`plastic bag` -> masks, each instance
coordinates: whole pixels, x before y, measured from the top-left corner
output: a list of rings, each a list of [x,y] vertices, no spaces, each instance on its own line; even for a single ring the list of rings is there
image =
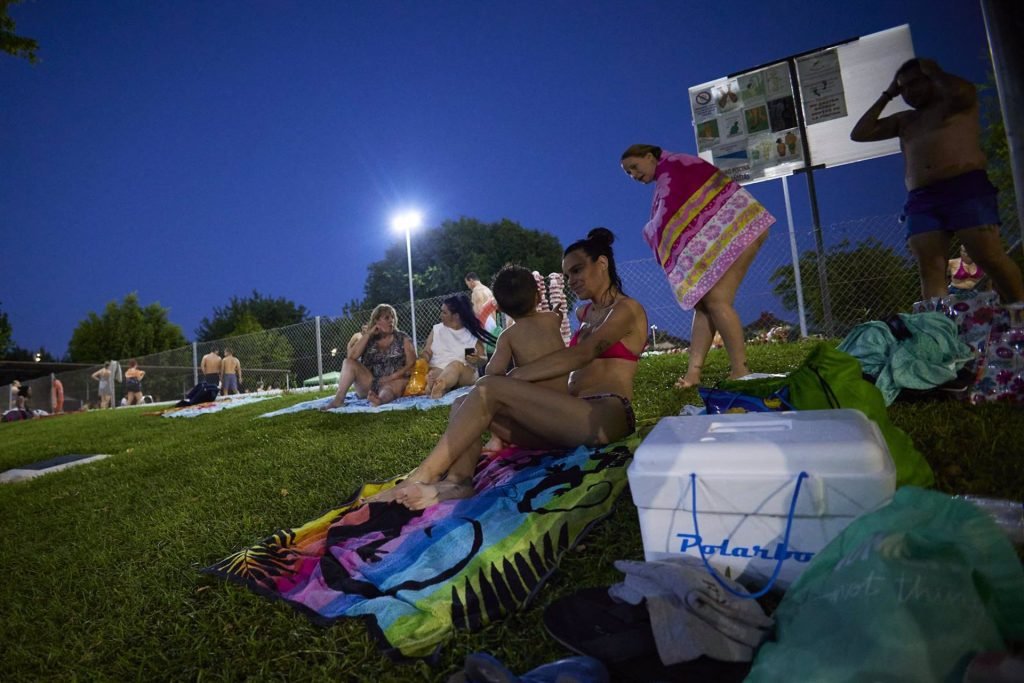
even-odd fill
[[[429,367],[426,359],[420,358],[416,360],[412,373],[404,391],[402,396],[415,396],[424,393],[426,385],[426,380]]]
[[[794,409],[788,398],[788,388],[784,387],[764,397],[754,396],[746,393],[713,388],[698,387],[698,392],[705,405],[707,414],[766,412],[774,412]]]
[[[890,505],[858,518],[824,548],[786,593],[776,612],[776,641],[763,644],[747,682],[788,681],[960,681],[973,653],[1005,649],[1005,640],[1024,638],[1024,570],[1011,545],[988,515],[966,502],[913,486],[898,490]]]

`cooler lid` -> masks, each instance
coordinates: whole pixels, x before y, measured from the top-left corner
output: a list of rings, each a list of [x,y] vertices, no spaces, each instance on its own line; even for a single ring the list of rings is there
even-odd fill
[[[702,476],[792,475],[811,468],[818,476],[870,473],[891,467],[888,450],[877,426],[860,411],[852,409],[708,415],[663,418],[643,441],[636,451],[632,467],[638,473],[682,475],[693,471]]]

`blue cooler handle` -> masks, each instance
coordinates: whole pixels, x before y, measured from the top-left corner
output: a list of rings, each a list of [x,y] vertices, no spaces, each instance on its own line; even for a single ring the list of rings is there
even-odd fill
[[[806,471],[801,471],[797,478],[787,517],[784,536],[781,546],[782,551],[773,572],[766,585],[756,593],[741,593],[727,585],[707,560],[701,543],[697,543],[699,553],[704,566],[721,587],[734,596],[747,599],[756,599],[766,594],[773,586],[781,570],[788,547],[789,539],[797,501],[803,479],[810,477]],[[696,487],[696,473],[690,473],[691,491],[691,510],[694,527],[694,534],[700,539],[697,516]]]

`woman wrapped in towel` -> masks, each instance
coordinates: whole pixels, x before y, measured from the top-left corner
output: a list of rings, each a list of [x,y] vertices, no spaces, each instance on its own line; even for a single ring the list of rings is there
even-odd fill
[[[413,509],[421,509],[447,498],[466,497],[473,495],[472,477],[482,449],[481,436],[488,431],[502,440],[530,449],[605,445],[624,438],[636,429],[632,404],[634,375],[647,339],[647,316],[642,304],[624,294],[611,247],[614,235],[606,228],[594,228],[587,237],[568,246],[561,262],[570,287],[580,300],[590,300],[576,312],[580,326],[567,347],[513,369],[506,375],[487,375],[476,382],[472,391],[453,405],[447,429],[429,455],[409,477],[395,487],[368,500],[376,502],[395,500]],[[538,382],[568,374],[568,393],[545,387]]]
[[[688,369],[675,385],[680,388],[690,388],[699,384],[702,366],[716,333],[721,334],[730,363],[730,378],[737,378],[750,373],[747,364],[742,326],[733,304],[739,285],[776,219],[745,190],[714,166],[698,157],[666,152],[657,146],[637,144],[628,148],[621,156],[621,166],[630,177],[644,184],[656,183],[650,218],[643,230],[643,236],[663,269],[682,308],[694,311]]]

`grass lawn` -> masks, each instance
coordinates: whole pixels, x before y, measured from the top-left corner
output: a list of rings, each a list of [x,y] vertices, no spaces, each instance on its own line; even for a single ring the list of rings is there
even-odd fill
[[[395,664],[380,654],[361,622],[344,621],[324,630],[282,603],[268,601],[241,587],[200,575],[197,570],[284,527],[299,526],[347,499],[361,482],[379,480],[414,467],[439,437],[446,424],[447,409],[347,415],[306,412],[258,421],[255,415],[311,398],[305,393],[191,419],[163,419],[132,409],[88,413],[0,426],[0,471],[67,453],[110,453],[111,458],[26,482],[0,486],[0,678],[4,680],[305,680],[444,681],[471,651],[490,651],[519,673],[568,654],[547,637],[540,620],[545,604],[585,586],[608,585],[622,578],[612,566],[613,559],[643,559],[636,511],[627,494],[612,514],[565,559],[532,608],[477,634],[458,633],[444,650],[437,668],[422,662]],[[909,432],[936,472],[938,490],[1019,499],[1024,495],[1024,410],[1014,406],[923,403],[892,406],[893,422]],[[636,410],[642,426],[649,428],[659,417],[676,414],[684,403],[699,403],[696,392],[670,388],[684,367],[685,356],[662,356],[641,361],[636,388]],[[799,366],[811,343],[750,347],[751,366],[761,372],[787,372]],[[726,375],[725,353],[715,350],[707,361],[705,379],[710,384]]]

